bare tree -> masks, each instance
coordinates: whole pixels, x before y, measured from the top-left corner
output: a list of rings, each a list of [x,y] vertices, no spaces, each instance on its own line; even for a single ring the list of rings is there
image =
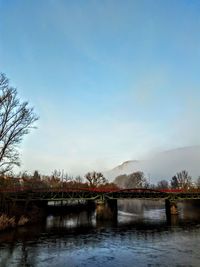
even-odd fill
[[[196,184],[197,188],[200,188],[200,175],[197,179]]]
[[[73,180],[73,177],[68,175],[68,173],[63,170],[62,171],[60,170],[55,169],[52,174],[52,178],[57,179],[59,179],[57,180],[63,183],[64,182],[68,182]]]
[[[75,180],[75,182],[79,184],[83,183],[83,178],[79,175],[77,176],[76,176],[74,180]]]
[[[4,173],[12,170],[14,165],[20,166],[19,157],[18,146],[22,140],[24,136],[29,133],[30,129],[34,128],[33,126],[34,122],[38,120],[38,118],[34,112],[33,109],[28,106],[28,102],[21,102],[17,95],[17,90],[9,85],[9,81],[4,74],[0,73],[0,173]]]
[[[135,172],[134,172],[128,175],[125,174],[117,176],[114,181],[115,184],[121,188],[147,188],[149,186],[143,172],[139,171]]]
[[[144,178],[144,173],[140,171],[136,171],[138,172],[131,173],[131,174],[127,176],[127,181],[125,183],[125,187],[128,188],[142,188],[147,187],[147,181],[145,177]]]
[[[85,176],[86,180],[88,181],[90,186],[92,187],[96,187],[100,185],[104,184],[108,181],[107,180],[103,175],[101,172],[97,172],[93,171],[95,172],[88,172]]]
[[[166,180],[160,180],[162,181],[158,181],[157,185],[157,189],[168,189],[169,187],[168,181]]]
[[[179,172],[174,176],[172,177],[171,182],[171,187],[174,188],[184,189],[188,189],[190,188],[192,184],[192,180],[191,176],[189,176],[188,172],[184,170],[180,172]]]

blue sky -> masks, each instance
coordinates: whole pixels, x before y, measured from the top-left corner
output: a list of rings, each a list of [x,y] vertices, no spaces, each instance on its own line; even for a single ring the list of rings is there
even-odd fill
[[[37,169],[43,173],[50,173],[55,169],[63,169],[72,174],[83,173],[90,170],[100,170],[109,169],[126,160],[143,158],[155,152],[185,146],[200,144],[199,129],[200,107],[200,2],[192,0],[163,1],[159,0],[117,1],[80,1],[49,0],[44,1],[30,0],[0,0],[0,71],[6,73],[12,84],[17,87],[21,98],[29,101],[39,115],[38,129],[26,136],[21,147],[21,169],[31,171]]]

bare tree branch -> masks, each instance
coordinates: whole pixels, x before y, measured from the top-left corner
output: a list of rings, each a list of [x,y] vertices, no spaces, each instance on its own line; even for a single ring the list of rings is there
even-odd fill
[[[103,175],[101,172],[97,172],[93,171],[95,172],[88,172],[85,176],[86,180],[88,181],[90,186],[93,187],[97,187],[97,186],[105,184],[107,181],[107,180]]]
[[[34,122],[38,120],[38,118],[34,112],[34,110],[28,106],[28,102],[21,102],[17,95],[17,90],[9,85],[9,81],[4,74],[0,73],[0,172],[4,173],[11,170],[15,164],[19,166],[19,154],[17,150],[17,146],[22,140],[24,136],[29,133],[30,129],[34,128]]]

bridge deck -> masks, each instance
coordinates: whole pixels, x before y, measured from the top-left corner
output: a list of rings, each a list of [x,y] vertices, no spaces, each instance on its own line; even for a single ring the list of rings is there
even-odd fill
[[[119,190],[121,189],[91,188],[68,188],[46,189],[32,189],[32,190],[25,188],[11,188],[6,190],[0,190],[0,197],[6,200],[21,201],[54,201],[69,200],[69,199],[73,200],[82,199],[87,200],[110,199],[165,199],[169,198],[174,199],[200,199],[200,191],[187,192],[182,190],[156,190],[140,188],[128,189]]]

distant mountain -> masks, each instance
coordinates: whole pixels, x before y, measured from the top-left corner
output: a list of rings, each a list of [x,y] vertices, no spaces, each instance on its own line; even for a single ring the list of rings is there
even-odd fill
[[[116,167],[111,170],[104,173],[105,177],[112,181],[119,175],[124,174],[129,174],[136,171],[142,171],[149,179],[151,183],[155,183],[163,179],[170,180],[172,176],[173,176],[178,172],[183,170],[187,170],[190,175],[195,179],[200,175],[200,146],[192,146],[188,147],[185,147],[166,151],[158,154],[147,160],[143,160],[139,161],[135,160],[126,161],[120,165]]]

